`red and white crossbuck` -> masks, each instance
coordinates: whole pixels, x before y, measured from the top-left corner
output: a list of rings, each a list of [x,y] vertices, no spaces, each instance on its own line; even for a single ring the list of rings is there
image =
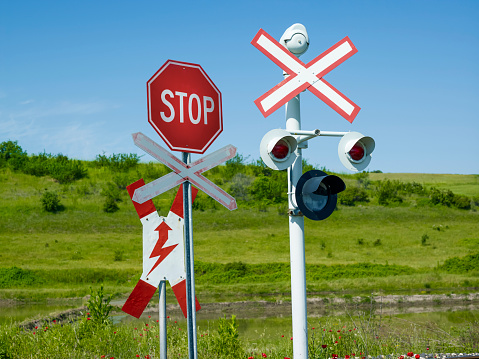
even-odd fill
[[[142,203],[186,181],[190,182],[197,187],[230,210],[236,209],[237,205],[235,199],[215,184],[200,174],[234,157],[236,153],[236,149],[233,145],[228,145],[210,154],[199,159],[193,163],[187,165],[142,133],[138,132],[133,135],[134,143],[155,158],[174,171],[137,189],[134,194],[132,200],[138,203]]]
[[[359,111],[359,107],[330,84],[322,77],[357,52],[356,48],[348,37],[346,37],[314,59],[306,65],[262,29],[260,29],[251,43],[287,73],[288,77],[256,100],[255,103],[264,116],[268,116],[307,88],[352,124]]]
[[[184,243],[183,239],[184,227],[183,196],[183,189],[181,185],[167,217],[160,217],[151,199],[141,204],[132,201],[143,226],[143,271],[140,279],[122,308],[124,312],[139,318],[156,291],[161,280],[168,280],[186,318],[187,313],[186,304],[186,277],[184,257]],[[129,195],[133,199],[134,191],[144,185],[144,180],[140,179],[127,187]],[[193,202],[198,191],[195,187],[191,188]],[[200,310],[200,305],[196,299],[196,310]]]

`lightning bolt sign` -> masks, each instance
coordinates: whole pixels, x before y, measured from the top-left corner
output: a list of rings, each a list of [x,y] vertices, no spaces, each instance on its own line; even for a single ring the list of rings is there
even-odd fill
[[[159,238],[149,258],[154,258],[158,257],[157,261],[153,266],[148,275],[170,254],[178,245],[178,244],[163,248],[164,244],[168,241],[168,231],[172,230],[164,221],[155,229],[159,234]]]
[[[143,274],[122,308],[123,311],[135,317],[139,318],[156,291],[161,280],[168,280],[172,288],[185,317],[186,317],[186,279],[183,236],[184,226],[183,203],[183,190],[181,185],[167,217],[160,217],[151,199],[140,204],[132,200],[143,227]],[[146,185],[142,179],[126,187],[132,199],[136,189]],[[193,202],[199,189],[192,187],[192,200]],[[200,305],[196,299],[196,310],[200,310]]]

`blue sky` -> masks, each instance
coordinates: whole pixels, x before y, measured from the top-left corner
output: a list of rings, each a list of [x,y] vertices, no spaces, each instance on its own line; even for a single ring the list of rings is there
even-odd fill
[[[200,64],[222,92],[224,131],[205,154],[229,144],[235,145],[243,156],[258,160],[261,137],[272,128],[285,128],[284,109],[280,109],[266,119],[252,102],[282,80],[282,70],[249,43],[261,27],[277,40],[288,26],[299,22],[307,27],[311,47],[300,59],[306,63],[348,35],[359,52],[326,75],[325,79],[362,108],[352,125],[308,91],[301,95],[302,129],[309,130],[317,128],[327,131],[357,131],[376,139],[376,147],[369,169],[387,172],[408,172],[478,174],[479,100],[479,1],[242,1],[86,1],[66,1],[4,1],[0,3],[0,141],[15,140],[29,153],[62,153],[72,158],[91,159],[102,153],[144,153],[132,143],[131,134],[140,131],[164,146],[162,141],[147,121],[146,82],[167,59]],[[308,161],[335,171],[347,172],[338,159],[337,146],[339,139],[322,137],[313,140],[303,154]]]

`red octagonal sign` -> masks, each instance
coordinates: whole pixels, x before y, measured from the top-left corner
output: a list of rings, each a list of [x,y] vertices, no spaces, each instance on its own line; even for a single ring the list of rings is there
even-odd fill
[[[205,72],[200,65],[176,61],[168,60],[151,78],[147,83],[148,111],[148,121],[166,143],[171,150],[202,154],[223,131],[221,93]]]

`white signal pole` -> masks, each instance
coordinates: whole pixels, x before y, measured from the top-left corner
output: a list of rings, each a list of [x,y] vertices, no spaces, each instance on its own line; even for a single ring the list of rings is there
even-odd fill
[[[295,191],[295,187],[302,174],[302,145],[299,145],[295,150],[297,157],[295,161],[288,169],[288,190],[290,245],[291,287],[292,313],[293,345],[293,355],[294,359],[308,359],[308,339],[307,316],[306,287],[305,252],[304,227],[304,217],[298,210],[296,205],[293,201],[293,194]],[[297,57],[306,52],[309,45],[309,39],[305,27],[300,24],[295,24],[286,30],[279,42]],[[300,95],[298,95],[286,103],[286,131],[301,131],[300,108]],[[284,72],[286,78],[289,75]]]

